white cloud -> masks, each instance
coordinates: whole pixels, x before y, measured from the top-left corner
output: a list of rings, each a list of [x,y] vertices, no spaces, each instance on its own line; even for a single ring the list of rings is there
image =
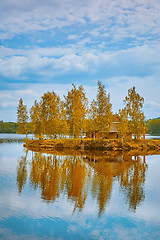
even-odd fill
[[[156,101],[148,100],[150,101],[146,101],[146,105],[148,105],[152,107],[156,107],[160,108],[160,103],[158,102],[154,102]]]
[[[14,115],[11,115],[9,111],[9,116],[12,118],[16,119],[16,109],[18,105],[19,99],[22,98],[23,98],[24,102],[24,104],[29,105],[29,108],[35,99],[36,100],[35,98],[39,96],[38,94],[38,90],[35,90],[35,89],[31,87],[32,88],[27,88],[23,90],[6,90],[0,91],[0,105],[2,108],[3,109],[10,109],[14,110]],[[3,116],[2,114],[1,116]]]
[[[89,1],[82,0],[81,2],[68,0],[66,1],[37,1],[38,0],[23,2],[6,0],[1,2],[0,7],[1,10],[0,27],[3,32],[2,38],[10,36],[22,33],[41,30],[44,31],[56,28],[61,28],[66,26],[70,26],[77,23],[85,26],[85,24],[97,24],[105,26],[106,32],[110,32],[114,39],[120,39],[126,37],[137,36],[145,34],[150,34],[159,36],[160,28],[159,24],[160,18],[159,11],[160,13],[160,4],[158,0],[150,1],[146,1],[140,0],[136,1],[128,0],[119,0],[113,1],[107,0],[87,0]],[[93,27],[94,36],[96,34]]]
[[[13,56],[10,58],[6,58],[2,60],[0,58],[0,71],[3,76],[12,76],[16,77],[20,76],[24,68],[25,65],[26,67],[27,59],[25,57],[21,56]]]
[[[1,47],[0,74],[4,76],[14,77],[27,76],[27,72],[34,71],[36,75],[44,74],[44,68],[47,68],[45,75],[54,75],[64,73],[69,71],[73,74],[73,71],[86,72],[98,72],[100,67],[103,68],[104,74],[107,73],[120,75],[121,73],[126,74],[139,75],[139,74],[152,75],[153,73],[158,75],[160,72],[160,61],[159,57],[160,51],[160,46],[150,46],[150,47],[146,45],[125,50],[121,50],[113,52],[103,51],[103,49],[97,49],[93,50],[89,47],[85,47],[81,41],[79,47],[72,45],[72,47],[66,46],[62,47],[46,48],[38,48],[23,50],[25,49],[14,49]],[[52,71],[57,70],[59,71]]]
[[[108,90],[111,94],[111,103],[112,101],[114,111],[117,112],[119,108],[123,107],[124,106],[123,101],[125,97],[128,93],[128,89],[134,86],[136,87],[136,93],[137,91],[140,95],[140,96],[144,97],[144,113],[147,119],[155,117],[158,117],[160,112],[160,104],[159,106],[160,98],[159,92],[160,86],[160,80],[158,76],[142,77],[141,77],[120,76],[119,77],[108,79],[105,81],[106,85],[109,85]],[[154,87],[157,86],[156,88]]]

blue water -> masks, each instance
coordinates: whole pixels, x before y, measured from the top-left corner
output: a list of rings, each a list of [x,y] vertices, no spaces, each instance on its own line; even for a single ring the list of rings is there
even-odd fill
[[[125,156],[98,156],[93,154],[74,156],[70,154],[65,155],[61,154],[52,155],[32,152],[24,150],[22,142],[14,142],[8,143],[0,144],[0,239],[88,239],[138,239],[160,239],[160,155],[155,155],[143,157]]]

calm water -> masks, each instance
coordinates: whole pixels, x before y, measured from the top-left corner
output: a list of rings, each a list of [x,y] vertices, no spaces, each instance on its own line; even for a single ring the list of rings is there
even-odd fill
[[[160,155],[144,156],[135,157],[123,155],[123,156],[88,154],[82,155],[72,154],[68,152],[54,155],[30,152],[23,148],[23,142],[0,142],[0,239],[58,239],[116,239],[160,239]]]

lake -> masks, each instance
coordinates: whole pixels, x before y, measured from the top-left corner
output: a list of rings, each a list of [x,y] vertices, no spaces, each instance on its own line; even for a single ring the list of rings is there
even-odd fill
[[[0,134],[0,235],[0,239],[15,240],[24,239],[55,239],[59,240],[68,239],[95,239],[99,240],[112,239],[129,239],[127,240],[151,239],[160,240],[160,155],[136,156],[131,156],[126,154],[120,155],[116,155],[112,153],[99,154],[90,152],[83,154],[64,152],[55,152],[55,154],[50,154],[27,151],[23,147],[22,136],[11,134]],[[12,141],[6,140],[4,139],[12,139]]]

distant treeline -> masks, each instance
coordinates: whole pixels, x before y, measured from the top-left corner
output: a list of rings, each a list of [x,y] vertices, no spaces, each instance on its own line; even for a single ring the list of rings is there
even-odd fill
[[[16,133],[18,129],[18,124],[13,122],[6,122],[0,121],[0,133]]]
[[[149,119],[146,123],[148,129],[148,133],[153,134],[160,134],[160,116],[159,118]]]
[[[1,119],[0,124],[0,133],[17,133],[18,129],[18,124],[14,122],[3,122]],[[28,123],[29,128],[30,130],[30,123]],[[30,131],[29,132],[30,134]]]

